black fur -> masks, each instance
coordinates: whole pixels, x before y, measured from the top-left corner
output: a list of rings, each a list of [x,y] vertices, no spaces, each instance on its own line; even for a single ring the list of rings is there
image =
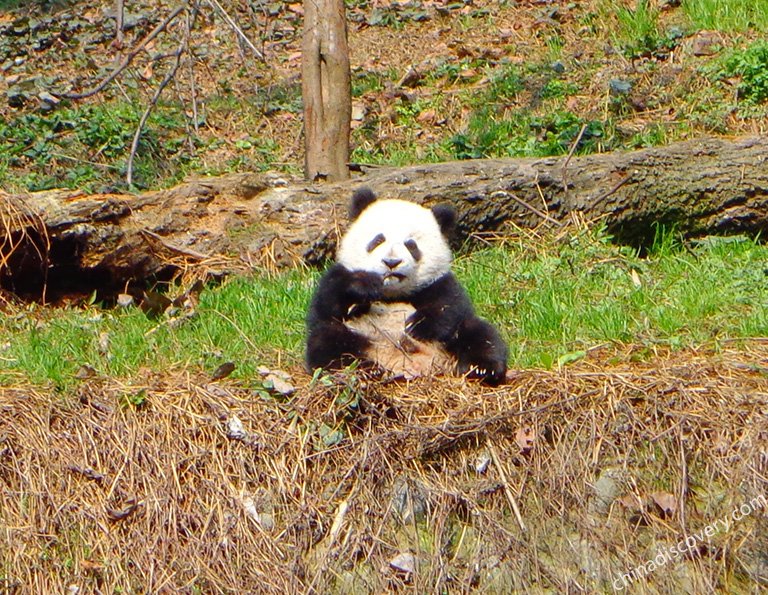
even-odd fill
[[[344,325],[344,321],[367,312],[372,302],[382,299],[383,282],[379,275],[363,271],[352,272],[337,262],[322,277],[311,302],[307,318],[308,337],[306,353],[306,362],[309,369],[321,368],[334,369],[347,366],[354,360],[363,358],[370,342],[365,336],[350,329]]]
[[[497,330],[490,324],[476,316],[471,301],[463,288],[452,273],[448,273],[432,284],[418,291],[408,299],[416,310],[406,323],[407,332],[416,339],[437,341],[450,353],[457,358],[457,372],[479,378],[490,384],[497,385],[505,379],[507,367],[508,349]]]
[[[507,347],[498,332],[492,325],[476,316],[471,302],[466,292],[452,273],[448,272],[436,281],[408,296],[398,296],[396,301],[410,302],[416,310],[406,322],[406,332],[416,339],[438,342],[457,359],[457,371],[495,385],[504,380],[507,368]],[[383,281],[379,275],[364,271],[351,271],[337,262],[322,277],[311,302],[307,318],[308,337],[305,362],[311,371],[317,368],[334,369],[344,367],[355,360],[365,360],[366,350],[371,346],[368,338],[346,326],[343,322],[367,312],[373,302],[382,301]],[[350,217],[355,218],[376,198],[369,189],[360,189],[353,196]],[[433,212],[444,234],[452,228],[455,222],[455,211],[449,207],[434,207]]]
[[[444,236],[450,237],[455,228],[457,215],[455,210],[451,205],[443,204],[439,204],[434,206],[433,206],[431,210],[437,221]]]
[[[361,214],[363,210],[377,199],[376,196],[370,188],[364,187],[354,192],[350,203],[349,216],[350,221],[354,221]]]

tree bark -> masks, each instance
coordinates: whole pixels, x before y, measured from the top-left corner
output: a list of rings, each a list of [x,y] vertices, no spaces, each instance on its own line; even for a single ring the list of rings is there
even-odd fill
[[[173,189],[139,195],[84,195],[71,191],[55,191],[0,197],[0,287],[39,300],[45,286],[52,300],[60,293],[101,291],[106,297],[129,287],[168,277],[184,267],[229,272],[252,266],[277,267],[303,262],[316,266],[333,257],[338,236],[345,226],[348,201],[353,189],[367,184],[382,198],[402,198],[428,204],[448,201],[459,210],[458,242],[486,233],[513,233],[513,226],[565,225],[571,218],[604,223],[619,241],[641,245],[654,237],[656,223],[673,226],[686,235],[733,233],[764,234],[768,229],[768,138],[745,138],[736,140],[710,139],[683,142],[653,149],[567,158],[476,160],[393,168],[370,168],[366,173],[347,182],[319,185],[269,174],[242,174],[189,182]]]
[[[349,144],[351,111],[350,71],[344,0],[305,0],[304,5],[304,25],[302,54],[302,90],[304,106],[305,160],[305,175],[308,180],[321,180],[336,181],[348,179]]]

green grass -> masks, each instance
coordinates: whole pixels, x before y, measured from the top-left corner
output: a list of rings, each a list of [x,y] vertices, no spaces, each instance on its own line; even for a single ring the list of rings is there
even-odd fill
[[[284,352],[292,362],[300,361],[304,316],[314,276],[293,271],[276,277],[236,278],[218,288],[205,291],[201,296],[195,317],[176,327],[163,318],[151,320],[139,308],[107,310],[94,306],[83,309],[65,309],[57,310],[35,309],[18,316],[0,318],[0,333],[10,339],[0,351],[0,384],[12,382],[21,375],[36,383],[49,383],[60,389],[71,387],[75,374],[86,364],[101,374],[117,377],[130,377],[141,373],[142,369],[192,369],[210,373],[224,362],[231,361],[237,365],[235,376],[253,377],[257,366],[263,363],[278,364]],[[105,354],[100,348],[100,341],[106,336],[109,348]]]
[[[459,261],[459,269],[471,292],[478,296],[490,296],[477,306],[507,332],[512,354],[512,365],[550,367],[570,355],[604,343],[664,344],[674,347],[704,343],[732,337],[764,336],[768,335],[768,279],[765,269],[768,258],[768,248],[746,239],[716,239],[691,247],[676,245],[669,234],[662,235],[647,258],[641,259],[631,249],[612,246],[603,235],[583,234],[553,250],[531,252],[522,241],[512,247],[490,249]]]
[[[586,121],[567,110],[554,110],[542,115],[537,115],[526,109],[513,110],[500,114],[490,105],[474,111],[466,130],[455,135],[449,141],[456,159],[469,159],[491,157],[535,157],[565,154],[578,136],[582,126],[586,126],[577,148],[577,154],[601,151],[604,134],[603,125],[600,121]]]
[[[626,343],[650,347],[661,344],[675,348],[741,337],[768,336],[768,247],[744,238],[717,238],[691,245],[680,245],[671,234],[662,234],[646,258],[639,258],[633,249],[613,245],[602,232],[574,232],[568,241],[531,242],[529,238],[509,239],[505,244],[458,257],[454,268],[472,296],[480,314],[497,324],[510,343],[512,367],[552,367],[577,359],[594,346]],[[223,362],[232,361],[237,367],[232,377],[248,380],[257,377],[256,367],[301,365],[305,312],[318,272],[292,271],[278,275],[236,278],[202,293],[195,317],[176,327],[162,319],[149,319],[139,308],[104,310],[96,306],[54,310],[35,308],[0,318],[0,386],[26,380],[66,391],[78,382],[75,375],[84,364],[101,374],[121,378],[141,376],[148,370],[183,370],[210,375]],[[107,352],[99,345],[108,339]]]
[[[696,28],[708,30],[715,30],[725,32],[746,32],[750,30],[761,32],[768,32],[768,4],[763,0],[683,0],[681,6],[687,17]]]
[[[682,36],[682,32],[676,28],[665,29],[662,25],[660,20],[661,12],[656,3],[649,0],[639,0],[629,5],[625,2],[614,0],[602,0],[598,5],[599,18],[611,39],[627,58],[649,57],[659,53],[663,53],[677,45],[678,38]]]

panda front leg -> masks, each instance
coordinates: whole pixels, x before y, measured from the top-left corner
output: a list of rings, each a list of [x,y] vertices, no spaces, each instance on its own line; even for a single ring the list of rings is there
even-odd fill
[[[366,361],[366,355],[371,342],[364,336],[347,327],[343,322],[355,311],[365,311],[371,303],[381,297],[383,284],[381,276],[363,271],[351,271],[339,264],[334,264],[321,278],[313,297],[307,318],[307,340],[305,357],[307,367],[310,371],[318,368],[331,369],[339,369],[347,366],[356,360]]]
[[[457,369],[458,373],[481,379],[485,383],[495,386],[506,380],[508,350],[507,346],[496,329],[489,323],[476,316],[470,316],[461,321],[453,338],[445,347],[457,358]]]
[[[318,323],[313,327],[307,339],[306,354],[306,365],[311,371],[320,368],[331,370],[342,369],[357,360],[366,361],[370,342],[366,337],[352,330],[339,321],[331,320]]]
[[[406,329],[410,336],[425,341],[436,341],[442,345],[448,353],[457,359],[457,373],[479,379],[491,385],[497,385],[504,381],[507,369],[508,349],[496,328],[474,314],[468,304],[462,307],[446,307],[417,310],[409,319]]]

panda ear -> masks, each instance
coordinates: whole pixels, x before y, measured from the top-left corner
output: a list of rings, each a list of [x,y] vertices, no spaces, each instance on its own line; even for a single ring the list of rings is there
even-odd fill
[[[433,206],[431,210],[440,227],[442,234],[447,237],[451,235],[455,227],[457,216],[456,211],[453,206],[446,204],[440,204]]]
[[[350,221],[354,221],[371,203],[375,202],[377,198],[371,189],[367,187],[363,187],[354,192],[351,201],[349,209],[349,217]]]

